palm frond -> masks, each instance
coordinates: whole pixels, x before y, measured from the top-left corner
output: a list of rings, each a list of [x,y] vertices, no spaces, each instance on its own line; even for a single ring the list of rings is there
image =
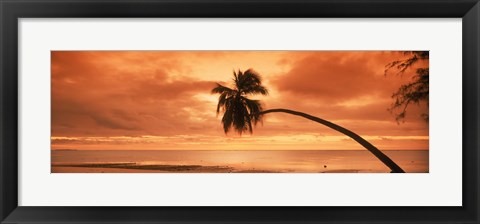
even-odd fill
[[[223,112],[222,122],[224,131],[226,133],[233,129],[240,135],[246,131],[253,132],[253,126],[260,122],[262,117],[260,113],[263,109],[260,101],[247,98],[246,95],[260,94],[267,95],[269,91],[261,84],[261,76],[251,68],[243,72],[241,70],[233,71],[233,83],[234,88],[230,88],[217,83],[216,87],[211,92],[220,94],[217,106],[217,115],[221,112]]]
[[[234,90],[230,88],[224,86],[218,83],[216,83],[217,85],[216,87],[212,89],[211,93],[215,93],[224,94],[222,93],[226,92],[231,95],[235,94],[236,90]]]
[[[237,86],[239,89],[240,90],[244,88],[246,88],[252,85],[258,85],[262,82],[261,81],[260,77],[254,70],[250,69],[243,73],[243,74],[239,80],[239,86]]]
[[[245,116],[244,106],[238,101],[240,101],[238,98],[234,100],[233,109],[234,110],[233,117],[233,127],[237,132],[237,133],[241,134],[245,128],[246,117]]]
[[[260,85],[252,85],[247,88],[244,88],[242,91],[242,93],[247,94],[255,94],[268,95],[268,91],[264,86]]]
[[[225,105],[227,101],[228,101],[230,97],[231,98],[228,93],[225,92],[223,93],[219,96],[219,98],[217,106],[217,116],[220,111],[220,109],[226,110],[225,109]]]
[[[261,77],[256,71],[250,68],[246,72],[245,70],[244,77],[245,75],[245,80],[249,80],[248,81],[256,84],[260,84],[262,82]]]
[[[261,121],[262,116],[260,114],[261,111],[263,111],[263,108],[261,102],[258,100],[252,100],[244,97],[243,100],[247,109],[248,109],[249,114],[253,119],[254,125]]]
[[[233,107],[231,101],[227,101],[226,105],[225,103],[225,108],[223,117],[221,123],[223,124],[224,132],[227,133],[228,133],[233,123],[233,113],[234,115]]]

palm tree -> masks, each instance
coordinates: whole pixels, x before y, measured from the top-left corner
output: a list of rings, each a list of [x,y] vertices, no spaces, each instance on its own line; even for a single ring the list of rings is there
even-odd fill
[[[268,91],[262,84],[260,75],[252,69],[249,69],[244,72],[240,71],[236,72],[234,70],[233,88],[226,87],[218,83],[216,87],[212,89],[212,93],[220,94],[217,107],[217,116],[222,110],[223,114],[222,122],[225,133],[228,133],[233,127],[240,135],[245,131],[253,132],[252,126],[260,122],[265,114],[276,112],[282,112],[302,117],[319,123],[348,136],[357,142],[368,150],[386,165],[390,168],[392,173],[404,173],[404,170],[386,155],[359,135],[343,127],[323,119],[304,113],[287,109],[275,109],[263,110],[262,106],[260,101],[247,98],[248,95],[258,94],[267,95]]]

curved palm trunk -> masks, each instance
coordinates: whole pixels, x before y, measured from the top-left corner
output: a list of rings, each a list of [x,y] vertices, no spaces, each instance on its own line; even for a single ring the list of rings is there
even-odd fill
[[[286,109],[269,109],[271,110],[266,110],[259,113],[260,114],[264,114],[276,112],[281,112],[290,114],[300,116],[319,123],[331,128],[348,136],[363,146],[373,154],[387,166],[392,170],[392,173],[405,173],[405,171],[401,168],[392,160],[382,152],[370,143],[355,133],[347,129],[335,124],[323,119],[304,113]]]

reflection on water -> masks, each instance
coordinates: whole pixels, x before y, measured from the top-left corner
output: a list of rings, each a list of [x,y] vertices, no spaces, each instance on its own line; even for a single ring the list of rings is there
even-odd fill
[[[230,172],[270,172],[305,173],[338,172],[342,173],[389,172],[388,168],[368,151],[358,150],[310,150],[300,151],[296,150],[260,151],[234,151],[204,150],[200,151],[184,150],[149,150],[120,150],[116,151],[102,150],[53,150],[52,155],[52,172],[70,172],[66,167],[75,167],[71,172],[110,172],[114,168],[121,168],[118,172],[122,172],[122,168],[125,172],[144,172],[148,171],[169,172],[186,172],[195,173],[196,171],[205,173]],[[407,172],[425,173],[429,171],[429,154],[427,150],[411,150],[405,151],[398,150],[394,151],[383,151],[394,161]],[[117,167],[107,164],[135,164],[129,168],[128,166]],[[181,169],[185,167],[199,167],[199,169]],[[171,169],[176,165],[179,169]],[[63,167],[61,171],[55,167]]]

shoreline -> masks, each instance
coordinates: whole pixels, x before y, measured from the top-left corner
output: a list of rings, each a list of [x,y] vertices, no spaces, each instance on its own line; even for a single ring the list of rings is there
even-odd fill
[[[213,166],[191,165],[160,165],[162,164],[154,165],[143,165],[135,163],[84,163],[82,164],[51,164],[52,174],[55,167],[56,168],[61,167],[65,168],[69,167],[80,168],[107,169],[115,169],[130,170],[134,170],[138,172],[145,171],[169,172],[173,173],[178,172],[218,172],[225,173],[232,172],[233,168],[226,166]]]
[[[292,171],[288,172],[284,172],[280,170],[265,170],[252,168],[246,169],[240,169],[228,166],[213,166],[191,165],[143,165],[135,163],[87,163],[83,164],[51,164],[51,173],[313,173],[337,173],[335,174],[344,173],[346,174],[351,173],[389,173],[387,172],[376,172],[373,170],[342,169],[312,172],[298,172]]]

